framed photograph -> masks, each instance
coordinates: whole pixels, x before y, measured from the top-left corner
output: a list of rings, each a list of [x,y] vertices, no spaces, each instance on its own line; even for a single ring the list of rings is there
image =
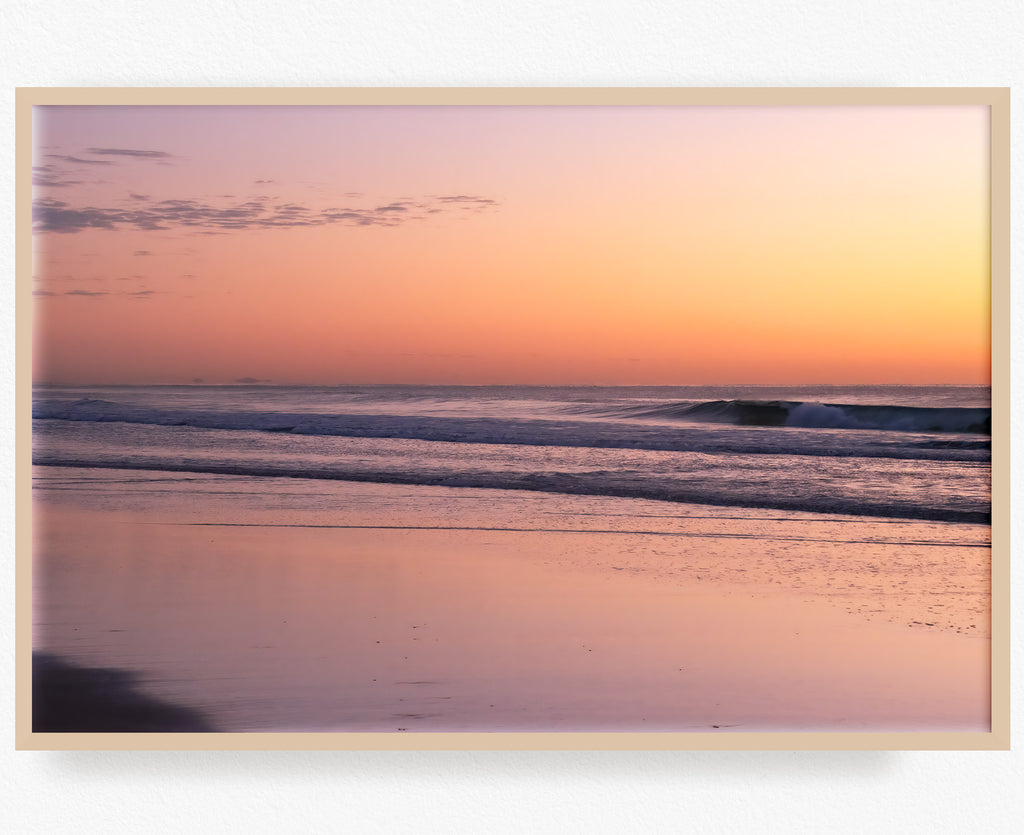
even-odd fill
[[[18,90],[19,749],[121,748],[576,749],[1004,749],[1009,747],[1008,391],[1009,93],[1004,89],[24,89]]]

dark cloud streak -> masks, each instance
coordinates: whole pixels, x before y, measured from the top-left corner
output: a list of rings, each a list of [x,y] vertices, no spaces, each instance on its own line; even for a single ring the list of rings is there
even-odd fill
[[[470,208],[485,209],[498,204],[492,199],[467,195],[437,197],[428,202],[398,201],[369,209],[338,208],[314,209],[294,203],[270,205],[264,197],[221,207],[197,199],[171,199],[146,203],[143,195],[131,195],[138,200],[138,205],[128,208],[71,207],[68,203],[48,198],[37,199],[33,205],[34,232],[76,233],[90,228],[112,230],[124,228],[148,231],[160,231],[178,227],[193,228],[200,234],[222,234],[228,231],[319,226],[334,224],[357,226],[394,226],[441,212]]]
[[[48,154],[47,157],[50,158],[62,160],[66,162],[77,164],[102,165],[108,166],[115,164],[111,161],[107,160],[102,160],[86,159],[68,155]]]
[[[162,294],[161,291],[148,290],[134,291],[120,291],[116,292],[83,290],[79,289],[70,291],[58,292],[42,290],[37,290],[33,291],[33,296],[44,296],[48,297],[63,296],[72,296],[94,298],[100,297],[123,296],[141,300],[145,300],[155,295]]]
[[[445,203],[460,203],[489,205],[494,205],[497,203],[493,199],[470,195],[448,195],[446,196],[439,196],[435,198],[438,202]]]
[[[140,158],[169,158],[174,155],[164,151],[144,150],[109,148],[88,148],[88,153],[96,155],[103,155],[124,156]]]

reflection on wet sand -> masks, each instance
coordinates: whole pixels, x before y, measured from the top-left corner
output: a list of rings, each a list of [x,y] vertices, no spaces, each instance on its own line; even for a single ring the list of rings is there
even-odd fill
[[[760,538],[659,537],[611,530],[612,517],[597,518],[593,531],[537,530],[552,507],[507,497],[485,512],[441,505],[460,493],[338,483],[332,487],[334,511],[281,510],[282,497],[260,494],[251,518],[237,496],[163,490],[157,507],[87,507],[83,498],[63,492],[37,504],[35,647],[82,665],[138,671],[137,688],[170,704],[199,709],[199,720],[221,731],[621,731],[913,730],[986,731],[989,725],[989,640],[981,636],[866,617],[829,603],[839,565],[848,586],[861,557],[875,562],[881,550],[910,558],[911,545],[851,543],[851,531],[836,530],[836,541],[799,541],[800,554],[776,549],[806,535],[806,520],[782,518],[758,521]],[[919,571],[937,573],[924,558],[945,550],[974,560],[982,548],[949,546],[922,549]],[[907,597],[899,588],[866,571],[888,596]],[[672,523],[697,531],[714,520],[681,518]],[[460,524],[462,528],[426,528],[420,517]],[[798,584],[785,573],[796,555],[802,560]],[[968,602],[982,590],[964,574]],[[771,562],[781,583],[765,584]],[[734,532],[741,519],[721,522]]]

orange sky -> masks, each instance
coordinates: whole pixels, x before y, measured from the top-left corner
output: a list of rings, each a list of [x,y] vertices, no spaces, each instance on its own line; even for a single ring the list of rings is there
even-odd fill
[[[650,384],[819,383],[987,383],[989,374],[988,109],[980,106],[854,107],[37,107],[35,111],[35,380],[79,383],[230,382],[245,376],[280,383]]]

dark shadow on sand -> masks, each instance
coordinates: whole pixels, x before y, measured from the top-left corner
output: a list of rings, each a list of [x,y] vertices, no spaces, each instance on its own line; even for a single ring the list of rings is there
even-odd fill
[[[109,733],[212,732],[216,730],[200,712],[146,695],[137,689],[137,674],[125,670],[76,666],[53,654],[33,652],[32,706],[33,732],[52,733]]]

